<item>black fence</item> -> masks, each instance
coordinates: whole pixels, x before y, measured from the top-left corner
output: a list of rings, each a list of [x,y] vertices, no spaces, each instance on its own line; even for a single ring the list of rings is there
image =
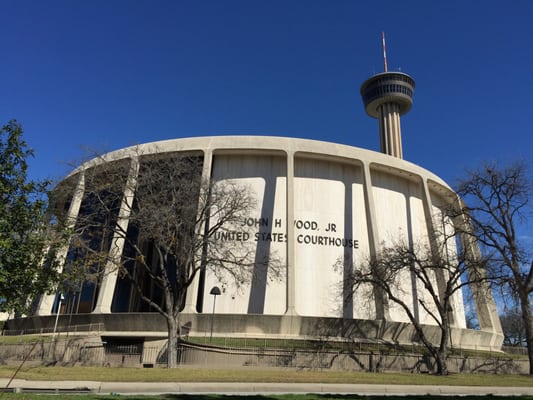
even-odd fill
[[[37,328],[29,329],[15,329],[11,330],[7,329],[2,330],[2,335],[5,336],[34,335],[52,335],[52,336],[65,334],[72,335],[76,335],[81,333],[86,334],[97,334],[101,333],[104,329],[104,323],[92,323],[94,324],[75,325],[48,327]]]
[[[392,351],[382,344],[374,349],[327,349],[326,347],[311,349],[298,348],[234,347],[225,347],[185,342],[177,348],[178,361],[181,365],[202,368],[289,368],[317,370],[342,370],[349,371],[430,373],[436,369],[432,358],[419,352],[399,351]],[[61,338],[55,341],[48,338],[32,343],[0,345],[0,362],[4,364],[17,364],[23,362],[42,365],[75,365],[142,368],[165,367],[167,362],[167,350],[166,345],[157,346],[143,343],[128,345],[120,345],[104,342],[95,337],[88,340],[80,340]],[[448,367],[451,372],[518,373],[527,372],[528,364],[527,359],[495,353],[487,356],[453,355],[449,356]]]

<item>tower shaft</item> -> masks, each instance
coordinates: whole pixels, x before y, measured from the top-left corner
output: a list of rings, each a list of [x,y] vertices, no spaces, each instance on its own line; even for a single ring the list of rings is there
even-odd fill
[[[401,133],[400,122],[400,109],[398,104],[394,103],[383,103],[378,108],[379,116],[380,148],[381,152],[398,158],[403,158]]]

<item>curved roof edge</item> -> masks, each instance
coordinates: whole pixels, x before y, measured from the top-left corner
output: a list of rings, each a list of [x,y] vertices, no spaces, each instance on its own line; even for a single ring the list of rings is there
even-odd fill
[[[207,136],[172,139],[151,142],[127,147],[106,153],[101,156],[88,161],[82,164],[67,176],[71,176],[85,169],[103,162],[113,161],[130,157],[135,154],[140,155],[181,151],[193,151],[206,152],[219,150],[266,151],[274,151],[297,154],[298,153],[315,154],[332,158],[355,159],[369,164],[378,164],[424,177],[433,181],[453,191],[445,181],[431,172],[413,163],[375,151],[347,145],[317,140],[277,136],[237,135],[229,135],[227,136]]]

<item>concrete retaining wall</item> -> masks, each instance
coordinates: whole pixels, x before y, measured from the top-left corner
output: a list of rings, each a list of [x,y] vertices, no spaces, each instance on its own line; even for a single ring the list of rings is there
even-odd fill
[[[182,325],[190,325],[190,335],[200,337],[210,333],[212,324],[214,337],[237,337],[287,339],[307,339],[339,341],[381,341],[394,344],[410,344],[418,342],[416,333],[412,324],[392,321],[293,316],[220,314],[213,316],[209,314],[181,314]],[[167,337],[167,328],[164,318],[156,313],[114,313],[112,314],[85,314],[59,315],[57,330],[61,332],[72,332],[73,326],[84,326],[99,330],[98,334],[109,337],[115,336],[126,337]],[[500,351],[500,345],[493,346],[493,343],[501,343],[500,335],[489,331],[451,328],[452,345],[466,349],[494,351]],[[5,328],[14,334],[51,332],[55,322],[55,316],[36,316],[7,321]],[[424,329],[429,340],[437,346],[440,340],[440,331],[436,326],[425,325]]]

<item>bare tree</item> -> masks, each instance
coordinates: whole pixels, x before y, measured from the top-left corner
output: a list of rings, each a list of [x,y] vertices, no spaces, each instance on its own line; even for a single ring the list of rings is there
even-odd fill
[[[530,201],[533,187],[533,182],[528,172],[527,163],[520,162],[502,168],[495,163],[482,165],[479,169],[468,172],[466,177],[459,182],[457,188],[458,194],[465,200],[462,211],[469,219],[473,229],[472,233],[481,245],[483,251],[492,257],[491,275],[497,286],[515,298],[519,304],[524,325],[530,368],[528,373],[533,374],[533,327],[532,304],[533,282],[533,256],[530,245],[519,238],[527,236],[531,237],[531,232],[526,231],[532,227],[527,222],[532,210]]]
[[[417,335],[414,339],[422,343],[434,359],[437,367],[436,374],[448,375],[447,361],[450,342],[450,330],[454,323],[454,310],[463,287],[474,284],[482,286],[486,278],[483,272],[487,261],[482,259],[472,246],[457,246],[455,229],[453,233],[442,233],[439,240],[432,246],[417,246],[401,241],[393,245],[383,246],[377,255],[363,264],[354,268],[348,279],[353,293],[367,290],[369,297],[372,293],[381,293],[386,303],[394,303],[401,308],[412,324]],[[421,308],[431,320],[433,320],[441,333],[437,344],[428,336],[420,317],[420,313],[414,310]],[[408,294],[412,287],[416,287],[416,294]],[[414,278],[415,285],[405,284]]]
[[[522,318],[521,312],[519,308],[514,308],[506,310],[500,315],[500,319],[502,326],[504,334],[504,345],[521,347],[526,345],[525,331],[524,322]]]
[[[248,188],[228,180],[219,181],[207,180],[202,175],[202,157],[195,155],[167,154],[161,155],[136,155],[131,160],[110,162],[100,160],[83,171],[85,188],[84,200],[78,216],[68,260],[69,270],[83,270],[87,278],[101,282],[105,275],[116,273],[131,283],[139,303],[145,304],[143,310],[156,311],[166,318],[168,333],[168,368],[177,366],[177,349],[180,333],[180,314],[184,306],[187,291],[199,273],[208,269],[218,276],[232,279],[237,285],[250,281],[254,270],[260,263],[266,268],[269,264],[268,255],[259,261],[252,243],[216,240],[217,233],[233,230],[255,207],[255,199]]]

